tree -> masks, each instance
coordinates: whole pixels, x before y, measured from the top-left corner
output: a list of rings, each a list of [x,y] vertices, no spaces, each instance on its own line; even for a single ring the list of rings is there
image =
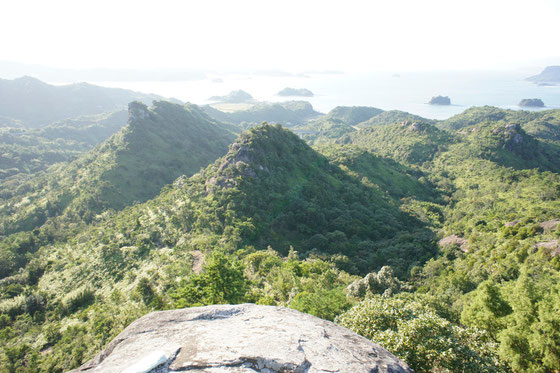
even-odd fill
[[[187,281],[183,280],[177,288],[171,293],[171,297],[176,300],[175,307],[182,307],[196,305],[221,304],[237,304],[243,301],[247,290],[247,280],[245,277],[243,264],[238,260],[227,254],[222,250],[216,250],[208,259],[204,267],[203,273],[191,276]]]
[[[343,326],[347,327],[381,345],[404,360],[417,372],[445,371],[482,372],[500,371],[496,363],[497,357],[492,345],[484,333],[454,325],[438,315],[435,310],[410,294],[400,294],[393,297],[384,297],[376,295],[359,303],[347,312],[337,317],[336,322]]]
[[[469,326],[476,327],[480,329],[487,330],[493,338],[496,338],[499,331],[503,329],[505,325],[504,317],[510,314],[512,310],[508,303],[504,300],[498,287],[490,279],[480,284],[478,288],[474,291],[463,309],[461,316],[461,322]]]

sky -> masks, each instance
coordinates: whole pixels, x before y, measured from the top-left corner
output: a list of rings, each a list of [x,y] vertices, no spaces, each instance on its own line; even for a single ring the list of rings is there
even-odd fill
[[[207,0],[201,1],[149,0],[59,0],[39,1],[19,0],[0,2],[0,60],[65,68],[192,69],[248,69],[296,71],[320,70],[365,71],[461,70],[470,69],[508,69],[560,59],[558,43],[560,12],[560,0],[460,0],[382,0],[357,1],[301,0],[295,1]]]

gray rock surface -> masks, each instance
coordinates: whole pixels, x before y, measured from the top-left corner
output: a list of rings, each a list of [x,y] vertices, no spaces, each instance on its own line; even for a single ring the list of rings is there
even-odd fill
[[[206,372],[347,372],[351,373],[368,372],[388,373],[413,372],[406,364],[381,347],[347,329],[330,322],[290,309],[279,307],[245,304],[241,305],[220,305],[156,312],[151,313],[135,321],[120,334],[95,358],[73,372],[164,372],[183,371]]]

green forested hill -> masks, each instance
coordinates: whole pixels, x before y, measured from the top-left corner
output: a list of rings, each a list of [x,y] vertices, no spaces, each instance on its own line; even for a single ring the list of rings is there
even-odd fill
[[[326,114],[326,118],[339,120],[343,123],[350,126],[354,126],[358,124],[366,121],[373,117],[383,113],[383,110],[377,108],[364,106],[337,106],[328,113]]]
[[[366,127],[383,125],[399,123],[405,121],[420,121],[428,123],[433,123],[434,121],[430,120],[405,112],[398,110],[391,110],[389,111],[385,111],[379,114],[374,116],[367,120],[357,125],[358,127],[362,128]]]
[[[405,122],[399,124],[360,130],[338,140],[347,143],[354,143],[417,169],[442,191],[445,202],[434,209],[438,214],[432,225],[440,239],[441,253],[420,269],[411,271],[414,297],[369,303],[365,301],[340,319],[342,323],[366,335],[370,329],[362,324],[364,319],[380,312],[379,307],[420,307],[422,315],[432,312],[442,317],[439,331],[444,334],[445,320],[486,331],[489,342],[495,344],[495,353],[500,364],[494,369],[519,371],[552,372],[558,368],[559,335],[556,331],[560,321],[557,305],[560,285],[558,249],[560,198],[559,152],[555,142],[543,142],[525,132],[525,126],[546,119],[549,130],[557,130],[554,119],[558,112],[534,113],[498,112],[492,108],[473,108],[463,114],[468,120],[455,131],[448,132],[439,130],[429,124]],[[405,357],[418,358],[411,355],[415,341],[408,327],[420,328],[422,316],[413,316],[409,325],[386,329],[406,339],[408,348],[396,344],[383,333],[373,339],[390,344]],[[438,362],[459,371],[466,369],[459,361],[469,361],[457,350],[455,360]],[[421,359],[415,363],[420,371],[434,366]],[[479,361],[476,370],[487,371]]]
[[[454,116],[448,119],[437,123],[438,128],[450,130],[457,130],[474,125],[478,125],[482,123],[491,123],[514,124],[521,126],[526,132],[542,140],[553,141],[560,141],[560,113],[558,110],[532,111],[518,111],[501,109],[489,106],[469,108],[462,113]]]
[[[88,215],[87,220],[91,220],[92,215],[109,208],[120,209],[134,202],[144,201],[157,195],[161,187],[171,182],[180,175],[191,175],[226,152],[235,135],[225,126],[213,121],[194,105],[183,106],[163,101],[156,101],[150,109],[140,102],[130,103],[128,123],[123,129],[93,150],[69,164],[61,164],[12,191],[4,191],[2,211],[4,232],[33,229],[34,225],[29,220],[29,214],[50,216],[53,210],[59,213],[70,205],[81,216]]]
[[[379,343],[407,361],[417,372],[554,372],[560,369],[560,243],[560,196],[559,151],[553,135],[558,129],[558,111],[501,113],[491,108],[473,108],[452,119],[449,126],[398,112],[380,112],[367,121],[383,116],[376,124],[354,129],[350,113],[328,121],[352,128],[313,148],[282,126],[259,125],[240,135],[230,146],[231,128],[212,121],[196,107],[157,103],[150,109],[138,103],[132,105],[129,126],[72,164],[77,171],[72,179],[76,195],[62,194],[66,169],[48,169],[58,179],[42,185],[66,202],[63,217],[50,218],[38,229],[6,235],[0,243],[0,348],[4,371],[58,371],[72,369],[92,356],[131,321],[150,310],[207,304],[249,302],[284,305],[334,320]],[[165,178],[159,172],[175,170],[190,156],[189,149],[201,154],[224,138],[226,148],[199,171],[201,165]],[[25,211],[26,203],[38,206],[51,198],[21,190],[13,192],[26,198],[12,205],[12,211]],[[154,179],[168,184],[153,198],[144,193],[153,186]],[[183,118],[189,118],[197,132],[182,129]],[[174,136],[171,142],[162,141],[167,130]],[[124,198],[114,190],[131,191]],[[129,206],[117,205],[125,199]]]
[[[374,153],[396,160],[396,161],[411,164],[420,164],[429,161],[441,152],[446,150],[450,145],[456,141],[455,135],[437,128],[423,121],[415,122],[406,120],[401,122],[379,126],[365,127],[354,133],[339,138],[337,142],[341,143],[354,144],[370,150]]]
[[[312,144],[331,143],[335,140],[343,135],[354,131],[357,124],[367,120],[374,116],[378,115],[384,111],[372,107],[358,106],[337,106],[328,113],[317,118],[291,128],[294,132],[298,134],[304,139]]]
[[[119,132],[97,147],[69,164],[62,163],[49,168],[47,172],[36,175],[20,185],[6,182],[2,197],[0,225],[0,232],[6,235],[18,232],[28,232],[40,227],[41,239],[36,239],[29,233],[23,233],[15,238],[9,237],[3,242],[11,254],[5,258],[1,271],[4,275],[13,271],[26,262],[25,253],[34,251],[43,243],[59,239],[79,228],[84,223],[89,223],[107,209],[119,210],[134,203],[145,201],[156,196],[164,185],[168,184],[181,175],[191,175],[227,152],[228,146],[235,137],[230,128],[211,120],[195,105],[182,106],[159,100],[149,110],[143,103],[130,103],[128,124]],[[29,243],[19,244],[21,240]]]
[[[291,128],[307,141],[313,144],[340,142],[340,138],[346,139],[348,134],[352,133],[359,129],[372,128],[406,122],[406,121],[427,123],[434,124],[436,121],[425,119],[418,116],[397,110],[385,111],[372,107],[365,107],[361,106],[347,107],[341,106],[335,108],[328,113],[318,118],[296,126]]]

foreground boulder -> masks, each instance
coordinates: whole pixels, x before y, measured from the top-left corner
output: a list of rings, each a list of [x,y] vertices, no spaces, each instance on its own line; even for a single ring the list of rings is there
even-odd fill
[[[136,373],[185,371],[206,372],[370,372],[388,373],[413,372],[406,364],[378,345],[341,326],[291,309],[279,307],[245,304],[241,305],[220,305],[156,312],[151,313],[135,321],[121,333],[98,356],[73,372],[117,372]]]

